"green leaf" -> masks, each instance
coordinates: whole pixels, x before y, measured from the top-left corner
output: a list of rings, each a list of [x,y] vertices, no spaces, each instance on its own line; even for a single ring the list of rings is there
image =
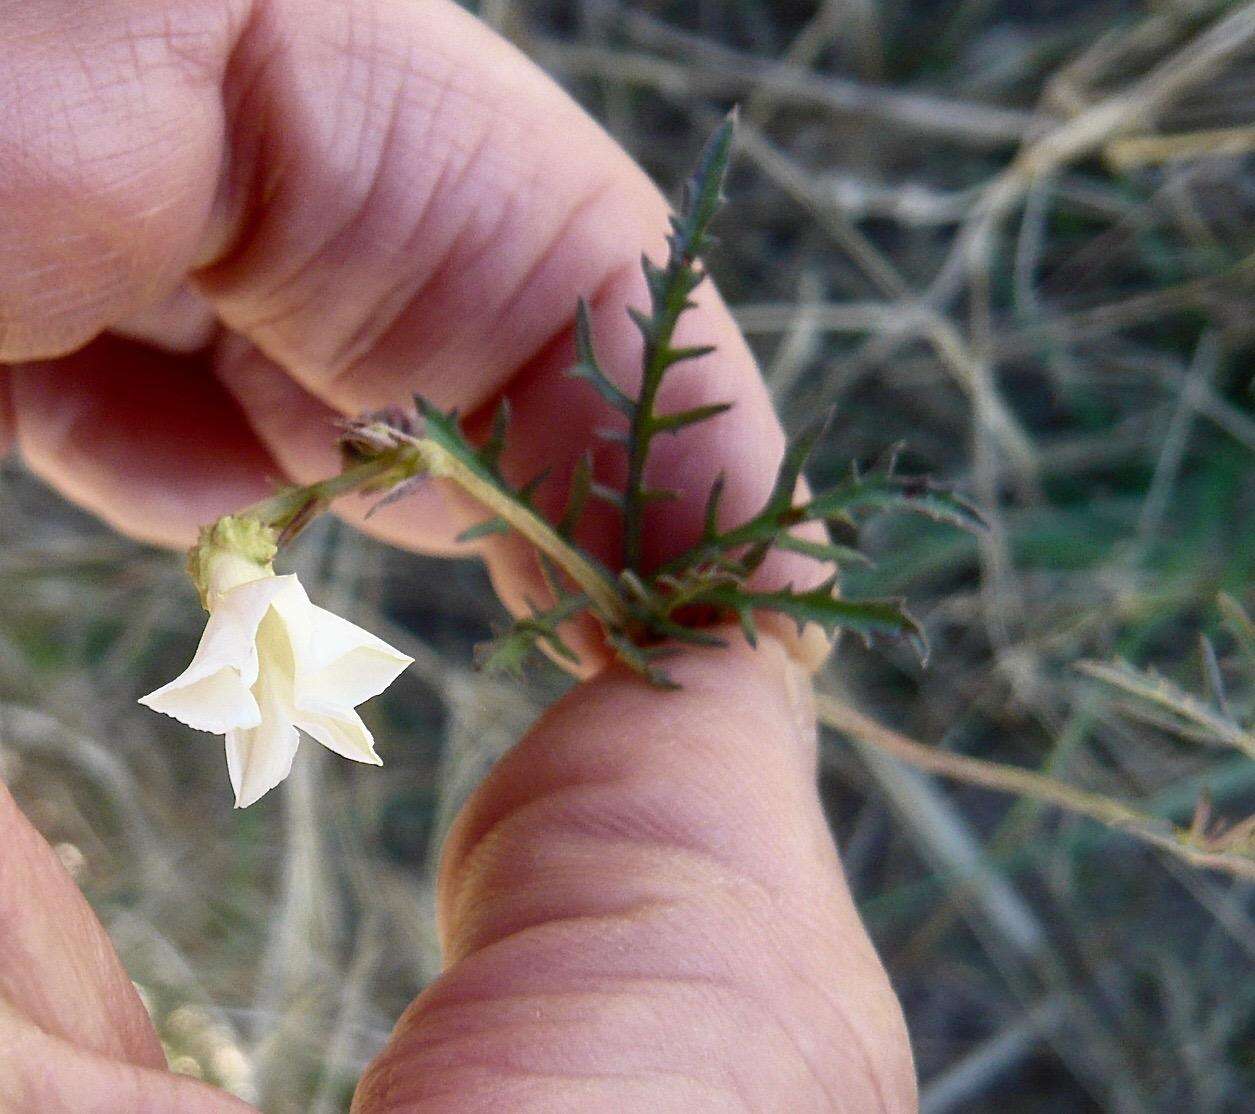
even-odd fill
[[[702,537],[704,542],[712,541],[718,534],[718,516],[719,506],[726,483],[726,475],[721,472],[712,484],[707,500],[704,516],[704,524]]]
[[[509,529],[508,523],[498,515],[470,527],[457,536],[456,541],[462,543],[473,541],[488,536],[507,533]]]
[[[792,507],[796,490],[804,468],[820,438],[824,435],[831,421],[831,410],[788,444],[777,473],[777,477],[763,513],[782,513]]]
[[[606,376],[598,361],[593,347],[588,307],[584,300],[580,299],[577,309],[576,334],[577,362],[567,372],[572,377],[582,379],[591,384],[612,407],[630,417],[635,413],[636,403]]]
[[[1234,747],[1255,758],[1255,735],[1217,709],[1211,707],[1167,678],[1152,670],[1140,669],[1121,659],[1110,663],[1088,660],[1076,662],[1075,669],[1133,698],[1125,710],[1137,718],[1148,719],[1148,712],[1165,712],[1179,721],[1180,725],[1197,729],[1205,741]]]
[[[851,522],[853,514],[872,511],[890,511],[914,513],[973,532],[983,532],[987,526],[979,511],[971,504],[947,489],[923,477],[903,477],[884,474],[861,476],[856,474],[849,480],[815,496],[802,509],[806,519]]]
[[[690,296],[706,276],[697,260],[707,240],[707,231],[723,199],[722,188],[730,156],[735,118],[730,114],[707,143],[691,181],[687,184],[679,213],[672,220],[672,233],[668,238],[668,259],[662,267],[645,258],[641,261],[650,299],[649,312],[634,307],[628,311],[644,340],[640,394],[632,412],[628,446],[628,472],[623,498],[623,567],[633,569],[640,568],[644,510],[650,494],[645,489],[646,466],[652,438],[660,432],[675,432],[691,424],[713,417],[727,407],[705,407],[670,415],[656,415],[654,408],[662,382],[669,369],[679,362],[710,353],[707,346],[684,348],[671,345],[680,316],[695,305]]]
[[[592,486],[592,468],[591,455],[587,453],[580,458],[572,472],[567,504],[557,527],[558,534],[569,539],[576,527],[586,505]]]
[[[508,399],[502,397],[494,414],[489,437],[476,453],[484,466],[495,473],[498,471],[500,457],[505,445],[505,441],[510,419],[510,405]]]
[[[707,405],[669,414],[655,415],[653,419],[653,428],[655,432],[676,432],[688,426],[707,420],[727,411],[733,406],[732,402]]]
[[[796,537],[787,533],[780,533],[772,543],[778,548],[797,553],[822,561],[835,563],[839,565],[857,564],[869,567],[874,565],[870,558],[858,550],[851,547],[829,542],[821,542]]]
[[[702,601],[723,607],[740,617],[755,610],[769,610],[786,615],[795,620],[800,631],[809,623],[816,623],[830,636],[839,628],[854,631],[869,643],[875,638],[910,639],[923,659],[926,655],[923,630],[905,609],[904,600],[888,599],[854,601],[833,596],[834,580],[830,579],[818,587],[800,592],[788,588],[775,591],[754,591],[741,586],[716,586],[701,595]]]
[[[663,670],[658,669],[654,663],[660,659],[673,655],[676,651],[674,647],[640,647],[622,632],[608,631],[607,640],[619,660],[644,677],[649,683],[658,688],[666,690],[677,690],[680,686]]]
[[[725,118],[707,142],[692,178],[686,185],[680,215],[673,220],[674,240],[673,250],[678,254],[690,257],[698,252],[708,227],[724,201],[723,188],[730,159],[736,123],[735,108]]]
[[[526,662],[543,642],[556,654],[574,665],[579,665],[580,658],[557,633],[558,626],[586,608],[590,601],[581,594],[564,596],[553,608],[541,612],[532,605],[532,616],[514,621],[512,626],[496,638],[475,648],[477,667],[490,671],[506,672],[519,677]]]

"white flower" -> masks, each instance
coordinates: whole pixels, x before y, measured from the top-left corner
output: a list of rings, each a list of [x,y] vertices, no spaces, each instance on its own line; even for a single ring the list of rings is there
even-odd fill
[[[192,662],[179,677],[141,699],[141,703],[197,729],[225,735],[228,770],[239,808],[252,804],[288,775],[298,746],[298,729],[346,759],[380,765],[371,734],[354,709],[358,704],[384,691],[413,660],[355,625],[311,603],[295,575],[276,576],[270,566],[229,550],[213,549],[203,559],[202,591],[210,618]]]

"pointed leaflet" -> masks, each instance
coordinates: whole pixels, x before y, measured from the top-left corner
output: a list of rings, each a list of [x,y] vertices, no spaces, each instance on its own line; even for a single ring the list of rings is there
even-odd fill
[[[579,664],[580,658],[559,635],[556,630],[564,622],[589,605],[588,597],[578,594],[564,597],[557,605],[546,611],[540,611],[530,604],[532,616],[518,620],[506,631],[495,639],[476,647],[476,663],[479,668],[490,671],[503,671],[517,676],[521,675],[523,666],[540,642],[544,642],[560,657],[575,665]]]
[[[495,473],[499,471],[499,460],[505,445],[505,440],[510,418],[510,405],[508,399],[502,397],[494,414],[489,437],[478,451],[478,457],[487,468]]]
[[[660,417],[653,411],[664,376],[676,363],[706,353],[705,348],[681,349],[673,347],[671,343],[679,317],[694,304],[689,297],[705,276],[696,261],[704,245],[707,230],[722,201],[722,187],[730,156],[735,117],[729,115],[708,142],[694,176],[686,188],[680,212],[672,221],[667,264],[662,268],[645,258],[642,265],[650,295],[650,312],[629,311],[644,339],[640,395],[631,415],[628,452],[628,473],[623,498],[623,566],[632,570],[640,567],[644,509],[648,499],[645,488],[645,471],[651,439],[659,432],[713,417],[718,410]]]
[[[592,343],[591,328],[587,303],[581,298],[577,305],[576,334],[577,361],[567,372],[572,377],[582,379],[590,383],[610,406],[630,417],[634,414],[636,405],[603,371],[596,356]]]
[[[820,542],[796,537],[787,533],[779,534],[773,544],[778,548],[808,556],[821,561],[832,562],[836,564],[858,564],[872,567],[873,563],[868,556],[854,548],[830,542]]]
[[[548,555],[538,551],[537,556],[538,565],[544,582],[555,608],[560,607],[569,596],[563,585],[563,576],[561,571]],[[538,610],[530,600],[524,600],[534,615]]]
[[[534,498],[541,485],[547,480],[552,470],[551,467],[545,467],[517,489],[516,496],[519,502],[530,508],[532,507]]]
[[[677,432],[686,427],[712,418],[732,408],[733,403],[718,403],[693,408],[688,410],[667,414],[654,415],[653,428],[655,432]]]
[[[590,485],[590,495],[595,498],[621,509],[624,505],[623,493],[616,489],[593,481]]]
[[[1204,634],[1199,634],[1200,653],[1203,663],[1208,698],[1226,718],[1232,719],[1233,715],[1220,667],[1219,660],[1211,640]]]
[[[673,647],[645,647],[639,646],[624,634],[616,631],[607,631],[607,641],[614,650],[618,659],[644,677],[648,682],[656,687],[667,690],[675,690],[680,687],[666,672],[655,667],[653,663],[659,659],[672,655],[675,651]]]
[[[1244,658],[1248,669],[1255,675],[1255,624],[1234,596],[1222,592],[1218,597],[1217,602],[1221,615],[1223,624],[1235,640]]]
[[[772,490],[763,507],[755,516],[738,526],[723,532],[718,531],[718,506],[723,490],[724,477],[720,476],[712,487],[707,502],[703,534],[696,546],[665,565],[661,571],[669,574],[694,567],[729,551],[746,548],[738,561],[747,575],[761,564],[773,544],[778,544],[783,530],[804,520],[801,508],[793,506],[793,498],[805,464],[830,421],[830,413],[787,445]]]
[[[565,538],[569,538],[576,527],[583,512],[592,488],[592,465],[590,453],[586,453],[579,460],[573,469],[566,507],[557,526],[558,533]]]
[[[708,647],[727,647],[727,641],[705,629],[684,625],[660,615],[651,615],[648,620],[651,630],[659,637],[679,642]]]
[[[702,541],[707,542],[714,540],[718,534],[718,512],[726,482],[726,475],[722,471],[712,484],[705,507]]]
[[[460,543],[465,543],[493,535],[508,533],[509,525],[503,518],[496,516],[483,521],[470,527],[458,535],[455,540]]]
[[[922,629],[905,609],[903,601],[896,599],[850,601],[833,595],[834,580],[830,579],[816,588],[801,592],[790,589],[771,591],[755,591],[739,586],[722,585],[713,587],[701,595],[700,600],[729,609],[739,617],[754,610],[770,610],[786,615],[795,620],[800,631],[809,621],[817,624],[831,636],[839,628],[856,632],[868,643],[878,637],[910,639],[922,657],[927,656]]]
[[[850,521],[854,513],[872,511],[894,511],[918,514],[973,532],[983,532],[987,526],[979,511],[970,503],[943,487],[923,477],[903,477],[881,473],[863,476],[856,474],[846,481],[815,496],[804,508],[806,519]]]
[[[855,523],[854,515],[873,511],[914,513],[973,532],[983,531],[987,525],[974,506],[949,490],[923,477],[900,477],[883,473],[863,475],[855,472],[850,479],[814,496],[807,503],[793,504],[793,497],[803,466],[826,423],[820,423],[790,444],[781,465],[773,491],[760,512],[740,525],[713,535],[708,530],[696,546],[668,563],[662,571],[674,573],[709,560],[719,554],[751,546],[743,560],[752,567],[772,545],[805,553],[809,543],[781,533],[782,529],[807,521]],[[856,558],[836,547],[824,554],[817,550],[811,555],[847,563]]]
[[[676,251],[690,256],[698,251],[707,229],[725,199],[722,190],[730,158],[737,116],[735,108],[725,118],[707,142],[693,176],[686,185],[680,215],[672,221]]]
[[[782,514],[792,507],[796,489],[804,468],[820,438],[825,434],[831,422],[833,412],[830,408],[821,418],[788,444],[780,465],[775,483],[762,513]]]
[[[666,350],[665,357],[672,363],[677,363],[697,359],[717,351],[717,346],[708,344],[683,347],[671,347]]]

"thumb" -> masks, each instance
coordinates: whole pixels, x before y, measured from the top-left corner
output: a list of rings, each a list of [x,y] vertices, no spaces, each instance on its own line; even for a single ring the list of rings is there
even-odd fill
[[[440,915],[449,968],[402,1017],[389,1045],[364,1078],[354,1109],[364,1114],[417,1109],[499,1110],[644,1109],[647,1102],[690,1109],[913,1110],[913,1072],[901,1012],[845,886],[815,788],[816,751],[808,681],[776,642],[767,639],[756,653],[738,641],[726,650],[687,651],[666,664],[681,690],[663,694],[622,669],[609,669],[550,710],[469,801],[448,840],[440,885]]]
[[[144,1008],[98,920],[48,844],[20,812],[4,784],[0,782],[0,1033],[7,1032],[8,1020],[21,1017],[43,1033],[91,1053],[143,1067],[165,1067],[164,1054]]]

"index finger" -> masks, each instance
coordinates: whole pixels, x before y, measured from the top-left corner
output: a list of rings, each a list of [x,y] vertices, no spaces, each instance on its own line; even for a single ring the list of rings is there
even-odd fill
[[[553,512],[574,462],[591,450],[601,483],[622,481],[623,452],[595,437],[608,414],[593,391],[567,380],[576,299],[589,297],[599,353],[608,372],[630,393],[639,379],[641,340],[623,311],[646,302],[639,255],[661,256],[668,215],[664,198],[620,148],[536,67],[453,3],[363,0],[340,4],[128,0],[80,15],[80,5],[60,0],[22,9],[14,43],[40,42],[39,72],[89,70],[81,102],[70,135],[44,127],[47,144],[15,144],[16,166],[4,172],[16,202],[0,212],[0,240],[19,264],[0,271],[0,302],[6,317],[0,356],[27,359],[64,353],[152,302],[189,270],[223,321],[250,343],[254,354],[223,369],[259,438],[287,472],[300,476],[326,460],[327,417],[403,400],[414,390],[471,415],[508,393],[516,416],[506,470],[518,481],[551,466],[539,503]],[[731,523],[757,511],[772,484],[784,440],[751,355],[718,294],[705,286],[679,340],[717,346],[716,354],[677,368],[660,403],[666,409],[733,401],[732,411],[657,443],[650,479],[680,497],[649,509],[645,561],[662,561],[696,540],[710,484],[726,473],[722,515]],[[39,443],[47,423],[24,420],[23,409],[56,404],[56,380],[24,373],[17,399],[19,440],[65,488],[119,501],[149,478],[129,471],[111,484],[76,484],[66,469],[116,466],[131,455],[78,450],[64,463]],[[387,522],[390,534],[420,548],[444,548],[465,524],[465,513],[426,496]],[[529,556],[508,545],[487,554],[503,596],[516,605],[536,575]],[[65,82],[36,82],[17,109],[20,138],[64,110]],[[818,571],[797,555],[778,555],[760,571],[765,586],[815,579]],[[591,515],[581,540],[608,560],[617,548],[617,520],[608,512]],[[75,380],[84,391],[118,389],[115,375]],[[137,436],[132,430],[96,431],[95,437]],[[141,435],[161,437],[159,416]]]

